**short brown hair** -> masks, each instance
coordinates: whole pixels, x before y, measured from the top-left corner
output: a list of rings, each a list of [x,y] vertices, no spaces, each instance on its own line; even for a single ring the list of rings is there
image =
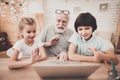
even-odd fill
[[[93,32],[97,29],[97,25],[96,20],[94,16],[88,12],[84,13],[81,13],[76,19],[74,26],[76,32],[78,32],[77,28],[81,26],[91,26],[92,28],[92,32]]]

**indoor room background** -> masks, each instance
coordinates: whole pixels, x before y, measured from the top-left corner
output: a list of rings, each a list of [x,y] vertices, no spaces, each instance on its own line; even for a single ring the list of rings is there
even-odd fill
[[[81,13],[85,12],[89,12],[93,15],[94,15],[97,21],[98,30],[94,33],[102,37],[107,40],[112,41],[112,42],[115,47],[117,52],[120,52],[120,14],[120,0],[0,0],[0,32],[5,32],[8,34],[8,38],[11,44],[14,44],[19,38],[19,34],[17,26],[18,23],[21,18],[22,17],[26,16],[30,16],[34,18],[36,20],[37,24],[37,34],[41,34],[39,33],[44,29],[46,25],[54,24],[55,20],[55,10],[58,9],[65,9],[70,11],[70,19],[68,27],[74,30],[74,22],[76,17]]]

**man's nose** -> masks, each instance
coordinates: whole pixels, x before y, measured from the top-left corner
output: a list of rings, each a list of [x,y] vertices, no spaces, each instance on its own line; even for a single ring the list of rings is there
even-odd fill
[[[63,22],[61,20],[59,23],[60,26],[63,26]]]

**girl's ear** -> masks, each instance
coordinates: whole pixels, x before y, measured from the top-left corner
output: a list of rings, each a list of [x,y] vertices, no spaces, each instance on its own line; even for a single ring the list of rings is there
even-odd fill
[[[22,31],[23,30],[19,29],[19,33],[22,33]]]
[[[23,35],[22,30],[19,30],[19,37],[22,38],[23,38]]]

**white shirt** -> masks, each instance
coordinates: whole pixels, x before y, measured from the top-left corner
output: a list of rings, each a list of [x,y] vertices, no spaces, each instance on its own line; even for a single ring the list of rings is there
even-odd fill
[[[18,40],[12,48],[8,49],[7,54],[10,58],[11,57],[13,52],[13,49],[15,49],[19,51],[19,57],[18,55],[19,60],[21,58],[26,58],[30,57],[32,52],[35,48],[39,48],[42,44],[42,42],[41,44],[39,40],[39,42],[35,41],[34,40],[34,44],[31,46],[26,45],[24,41],[24,39],[20,39],[22,40]]]

